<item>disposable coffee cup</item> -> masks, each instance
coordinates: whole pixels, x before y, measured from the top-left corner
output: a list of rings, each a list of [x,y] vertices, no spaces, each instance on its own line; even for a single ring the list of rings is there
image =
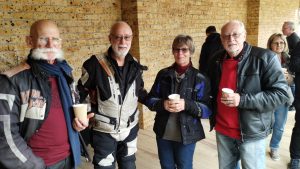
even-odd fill
[[[287,68],[281,68],[283,73],[287,73]]]
[[[178,94],[172,94],[167,97],[171,100],[180,100],[180,95]]]
[[[87,123],[87,104],[74,104],[73,107],[74,112],[75,116],[76,117],[81,121],[84,123]]]
[[[228,94],[234,93],[234,91],[232,89],[228,88],[222,88],[222,96],[224,97],[228,97]]]

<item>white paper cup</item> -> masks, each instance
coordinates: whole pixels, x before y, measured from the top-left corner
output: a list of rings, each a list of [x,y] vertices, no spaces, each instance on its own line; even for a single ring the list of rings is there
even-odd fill
[[[87,104],[74,104],[73,107],[74,113],[76,118],[77,117],[81,121],[85,123],[87,123]]]
[[[180,95],[178,94],[172,94],[167,97],[171,100],[180,100]]]
[[[234,93],[234,91],[232,89],[228,88],[222,88],[222,96],[224,97],[228,97],[228,94]]]

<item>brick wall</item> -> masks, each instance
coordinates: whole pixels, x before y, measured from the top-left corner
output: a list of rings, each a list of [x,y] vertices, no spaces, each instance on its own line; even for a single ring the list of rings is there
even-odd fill
[[[258,38],[257,37],[258,33],[259,17],[259,1],[261,0],[248,0],[247,5],[247,24],[244,26],[246,26],[247,36],[247,41],[253,45],[257,45]]]
[[[299,0],[295,1],[277,0],[208,0],[204,1],[194,0],[159,0],[155,1],[151,0],[76,0],[12,0],[10,1],[0,0],[0,71],[7,69],[19,63],[25,59],[28,53],[29,48],[25,45],[25,36],[28,34],[30,25],[35,21],[39,19],[52,19],[56,21],[61,29],[61,35],[63,39],[63,48],[65,52],[66,58],[73,67],[75,77],[79,78],[82,63],[91,55],[105,51],[109,45],[108,37],[110,25],[115,21],[122,19],[128,22],[132,26],[134,36],[131,53],[139,59],[141,63],[148,66],[149,70],[144,73],[145,86],[149,90],[152,85],[156,75],[159,70],[167,66],[171,65],[174,61],[171,51],[171,45],[175,36],[179,34],[190,34],[194,39],[196,47],[196,51],[192,59],[194,66],[198,68],[199,53],[202,45],[206,37],[205,32],[206,27],[214,24],[219,32],[222,25],[226,22],[233,19],[238,19],[244,22],[248,33],[247,40],[252,44],[264,47],[269,36],[275,32],[280,32],[283,21],[288,20],[298,22],[297,13],[299,6]],[[143,106],[140,107],[142,111],[141,116],[142,127],[146,127],[152,124],[155,113],[151,112]]]
[[[274,33],[282,33],[281,28],[282,30],[282,25],[284,21],[292,21],[296,23],[298,26],[299,17],[298,19],[299,0],[281,1],[283,0],[263,0],[265,1],[260,1],[260,5],[259,24],[258,37],[257,39],[258,43],[257,45],[261,47],[266,48],[267,46],[267,41],[270,36]]]
[[[6,1],[0,0],[0,23],[1,27],[0,34],[0,72],[23,61],[26,57],[29,51],[25,43],[25,36],[28,35],[30,26],[33,22],[39,19],[50,19],[55,20],[60,28],[63,41],[63,48],[65,52],[65,57],[73,67],[75,77],[78,78],[81,73],[80,69],[83,62],[85,60],[91,55],[106,50],[109,45],[108,36],[110,27],[113,22],[121,19],[121,4],[120,0],[95,0],[91,1],[71,0],[17,0]]]

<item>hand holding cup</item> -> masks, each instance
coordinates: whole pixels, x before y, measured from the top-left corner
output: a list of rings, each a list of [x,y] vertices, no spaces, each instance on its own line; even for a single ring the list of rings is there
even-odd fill
[[[221,103],[225,104],[226,106],[233,107],[237,107],[239,105],[240,101],[240,97],[239,93],[235,93],[234,90],[233,90],[229,88],[222,88],[222,92]]]
[[[229,88],[222,88],[222,97],[226,98],[227,97],[231,94],[235,92],[231,89]]]
[[[78,118],[82,123],[87,125],[88,124],[87,111],[87,104],[74,104],[73,107],[74,113],[76,118]]]
[[[179,112],[183,110],[184,110],[184,99],[180,99],[180,95],[178,94],[172,94],[168,96],[168,100],[165,101],[164,104],[165,109],[170,112],[175,113]]]

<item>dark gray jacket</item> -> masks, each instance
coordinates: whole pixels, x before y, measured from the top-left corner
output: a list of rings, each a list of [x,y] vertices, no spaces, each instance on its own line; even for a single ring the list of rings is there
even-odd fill
[[[238,106],[239,115],[239,119],[242,141],[252,140],[265,138],[271,133],[273,124],[273,113],[276,107],[287,102],[289,98],[287,93],[288,87],[284,76],[281,70],[281,66],[275,54],[268,50],[252,46],[245,42],[244,46],[243,53],[238,64],[237,90],[235,92],[240,94],[240,102]],[[209,75],[211,82],[211,91],[213,99],[213,115],[210,120],[211,124],[211,130],[215,125],[215,116],[217,113],[217,96],[219,88],[219,84],[222,72],[222,65],[226,52],[224,49],[216,54],[210,63],[210,70]]]
[[[294,32],[289,36],[287,36],[287,39],[286,37],[287,40],[289,51],[290,56],[292,54],[292,50],[293,51],[297,44],[300,40],[299,36]]]
[[[0,169],[44,169],[45,165],[43,160],[32,152],[31,148],[27,145],[27,141],[38,131],[47,118],[50,109],[51,101],[51,87],[49,82],[47,73],[38,67],[38,62],[43,62],[32,60],[29,54],[27,63],[22,64],[0,75],[0,136]],[[74,117],[72,113],[70,114],[65,113],[66,121],[66,125],[68,129],[69,142],[71,147],[72,155],[73,167],[78,165],[80,162],[80,146],[78,134],[72,127],[71,122]],[[69,86],[73,82],[72,75],[65,72],[65,77]],[[71,92],[71,88],[65,88]]]

